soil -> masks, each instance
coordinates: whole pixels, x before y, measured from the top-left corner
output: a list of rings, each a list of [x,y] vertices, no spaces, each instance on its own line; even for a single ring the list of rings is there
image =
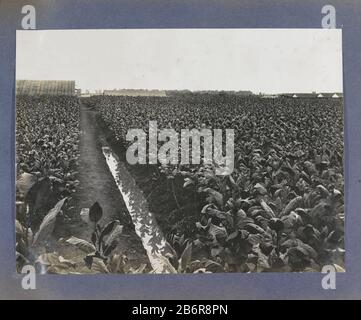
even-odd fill
[[[86,223],[81,220],[80,215],[81,208],[90,208],[95,202],[99,203],[103,210],[103,216],[99,224],[104,225],[113,220],[119,220],[124,227],[117,249],[115,251],[124,254],[133,268],[138,268],[142,263],[149,264],[149,261],[140,239],[135,232],[131,219],[121,195],[108,167],[104,156],[102,152],[102,147],[107,145],[103,130],[99,126],[96,120],[97,112],[81,102],[80,126],[81,134],[80,133],[79,185],[76,192],[71,199],[72,213],[68,218],[71,221],[65,221],[59,232],[64,236],[73,236],[90,241],[92,231]],[[71,247],[59,249],[65,257],[71,255]]]

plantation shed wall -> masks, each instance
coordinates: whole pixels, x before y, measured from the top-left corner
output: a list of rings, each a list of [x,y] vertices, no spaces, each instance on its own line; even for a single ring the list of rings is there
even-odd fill
[[[60,95],[73,96],[76,94],[75,87],[75,81],[43,80],[16,80],[16,95],[31,95],[33,96],[38,95]]]

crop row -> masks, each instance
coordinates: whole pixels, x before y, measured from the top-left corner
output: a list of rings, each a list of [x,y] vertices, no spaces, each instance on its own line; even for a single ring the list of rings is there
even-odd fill
[[[78,148],[79,138],[79,103],[77,98],[68,96],[17,96],[16,107],[16,158],[17,188],[17,201],[29,203],[31,213],[34,218],[32,222],[26,221],[34,227],[38,227],[43,215],[61,198],[74,192],[78,183],[77,174],[79,152]],[[28,193],[30,186],[36,185],[40,195]],[[19,207],[18,217],[23,224],[25,217],[21,217],[24,212]]]
[[[202,164],[195,166],[159,166],[160,175],[170,181],[181,181],[184,189],[178,197],[182,198],[191,192],[200,195],[193,198],[201,209],[190,214],[181,210],[168,222],[174,226],[168,235],[172,246],[182,252],[191,243],[203,259],[208,259],[213,270],[247,272],[272,271],[319,271],[325,264],[335,264],[340,271],[344,263],[344,207],[343,176],[343,108],[341,100],[327,99],[267,99],[226,96],[189,95],[178,97],[92,97],[92,104],[97,106],[104,121],[112,131],[120,144],[127,145],[125,135],[129,129],[136,128],[147,131],[149,120],[157,121],[159,129],[172,128],[178,131],[182,129],[202,128],[235,129],[235,169],[230,176],[215,176],[214,166]]]

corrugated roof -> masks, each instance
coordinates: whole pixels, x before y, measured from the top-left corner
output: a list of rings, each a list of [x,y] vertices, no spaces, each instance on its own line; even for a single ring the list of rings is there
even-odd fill
[[[19,95],[75,95],[75,81],[71,80],[16,80],[16,94]]]

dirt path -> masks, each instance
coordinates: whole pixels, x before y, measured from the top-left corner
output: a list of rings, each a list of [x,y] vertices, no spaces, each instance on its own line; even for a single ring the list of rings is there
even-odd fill
[[[102,147],[107,145],[104,134],[98,124],[96,116],[97,112],[89,108],[81,102],[81,114],[80,127],[81,131],[80,142],[79,185],[76,193],[74,196],[74,205],[78,214],[82,208],[88,208],[96,201],[100,204],[103,210],[103,217],[100,223],[103,225],[115,219],[119,220],[125,227],[117,250],[126,255],[132,265],[138,266],[142,263],[149,263],[146,253],[139,238],[132,227],[131,220],[121,195],[106,163],[105,157],[102,152]],[[92,231],[77,215],[76,221],[73,221],[71,228],[72,235],[89,241]]]

